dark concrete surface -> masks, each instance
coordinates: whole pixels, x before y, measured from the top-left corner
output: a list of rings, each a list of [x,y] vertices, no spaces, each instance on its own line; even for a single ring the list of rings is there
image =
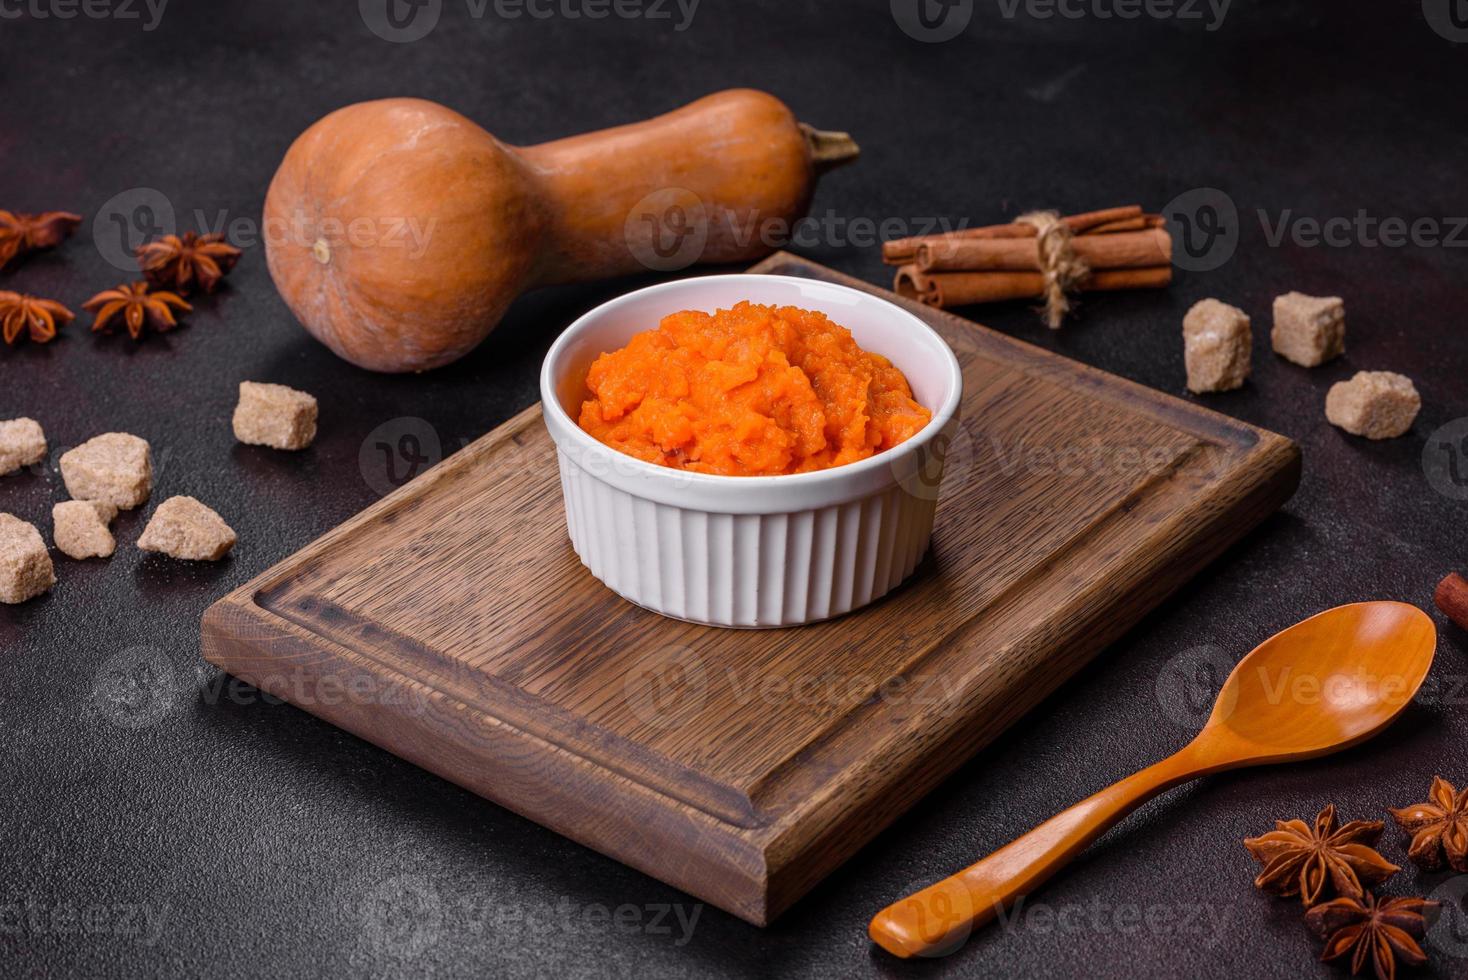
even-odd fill
[[[527,143],[640,118],[725,86],[757,85],[786,99],[804,120],[857,135],[864,159],[824,181],[812,208],[820,223],[793,250],[858,276],[885,283],[870,223],[993,222],[1040,205],[1072,211],[1136,201],[1154,209],[1195,188],[1216,188],[1237,208],[1236,254],[1208,253],[1168,291],[1088,297],[1076,322],[1051,334],[1022,302],[967,312],[1002,331],[1162,390],[1183,393],[1179,321],[1191,302],[1215,294],[1255,314],[1255,374],[1246,388],[1206,403],[1300,442],[1304,480],[1294,500],[768,929],[755,929],[445,783],[290,706],[266,702],[201,664],[197,624],[207,604],[368,505],[393,481],[371,446],[408,425],[449,454],[535,400],[538,360],[563,324],[632,282],[553,289],[524,297],[491,339],[462,363],[421,377],[376,377],[340,362],[295,325],[252,244],[226,287],[165,338],[93,338],[81,318],[56,344],[0,350],[0,417],[36,416],[58,450],[110,429],[149,438],[159,462],[156,497],[189,492],[216,507],[241,533],[236,553],[218,566],[181,565],[134,549],[146,512],[124,515],[110,562],[58,561],[59,586],[48,597],[0,612],[0,976],[471,976],[1174,976],[1276,978],[1328,975],[1293,903],[1256,894],[1241,838],[1334,801],[1348,818],[1421,799],[1433,774],[1468,783],[1467,637],[1443,619],[1438,661],[1423,702],[1375,742],[1322,761],[1213,777],[1151,803],[1097,844],[1006,927],[989,928],[942,962],[899,964],[867,943],[867,917],[911,887],[961,867],[1083,796],[1181,746],[1201,722],[1211,676],[1277,629],[1339,602],[1390,597],[1429,607],[1433,584],[1450,568],[1468,566],[1467,487],[1437,477],[1468,409],[1464,229],[1462,76],[1467,62],[1443,3],[1234,2],[1223,19],[1119,18],[1087,0],[1078,19],[976,0],[961,34],[937,44],[909,37],[886,3],[702,0],[684,31],[676,6],[668,19],[507,18],[447,0],[433,32],[410,44],[375,37],[354,3],[168,3],[157,22],[142,3],[81,8],[60,0],[0,0],[0,208],[79,210],[89,221],[67,247],[0,271],[0,286],[80,302],[120,280],[116,215],[191,228],[236,220],[235,239],[251,241],[272,170],[296,133],[333,107],[376,96],[417,95],[452,105],[511,143]],[[1324,424],[1325,389],[1358,369],[1395,369],[1416,379],[1425,407],[1407,438],[1370,444]],[[294,456],[235,445],[227,425],[238,380],[295,384],[321,397],[322,433],[313,449]],[[1310,372],[1275,359],[1266,342],[1270,298],[1290,288],[1347,297],[1350,347],[1344,359]],[[1354,226],[1333,244],[1310,244],[1308,223],[1363,212],[1369,219],[1437,219],[1443,241],[1385,244]],[[0,508],[44,526],[64,489],[51,464],[0,482]],[[1436,977],[1468,973],[1462,908],[1432,939]],[[1406,870],[1387,889],[1461,895],[1468,882]],[[1405,864],[1400,836],[1389,830],[1383,853]]]

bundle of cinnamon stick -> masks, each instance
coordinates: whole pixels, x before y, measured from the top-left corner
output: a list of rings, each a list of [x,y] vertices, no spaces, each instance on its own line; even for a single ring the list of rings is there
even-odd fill
[[[1046,298],[1046,322],[1057,328],[1068,306],[1065,294],[1074,290],[1111,290],[1164,287],[1171,281],[1171,239],[1161,215],[1149,214],[1134,205],[1063,217],[1047,212],[1024,215],[1012,223],[888,241],[883,244],[883,262],[897,266],[894,288],[899,294],[939,308],[1032,297]]]

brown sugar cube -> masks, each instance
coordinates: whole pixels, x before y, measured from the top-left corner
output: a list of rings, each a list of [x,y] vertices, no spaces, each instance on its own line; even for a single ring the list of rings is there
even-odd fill
[[[25,417],[0,422],[0,475],[5,475],[42,461],[47,453],[47,445],[43,430],[35,420]]]
[[[19,604],[46,592],[55,584],[54,568],[45,544],[38,530],[30,524],[10,514],[0,512],[0,603]]]
[[[240,442],[285,450],[299,450],[309,446],[317,435],[318,401],[309,394],[281,385],[245,381],[240,383],[238,404],[233,417],[233,432]]]
[[[186,496],[174,496],[158,506],[137,543],[140,549],[164,554],[184,560],[214,561],[222,558],[232,549],[237,539],[235,533],[217,513],[194,498]]]
[[[100,435],[63,454],[60,459],[61,472],[68,491],[75,500],[102,500],[125,510],[136,507],[148,499],[151,491],[152,473],[149,445],[145,440],[131,434],[114,432]]]
[[[1329,389],[1326,400],[1326,416],[1331,423],[1352,434],[1372,439],[1395,438],[1409,431],[1421,407],[1421,399],[1411,380],[1401,374],[1383,371],[1361,371],[1348,381],[1336,383]]]
[[[1214,299],[1204,299],[1193,306],[1185,316],[1183,327],[1188,390],[1197,393],[1225,391],[1241,387],[1250,374],[1252,337],[1249,317],[1242,310]]]
[[[115,505],[102,501],[85,501],[71,500],[53,505],[53,538],[58,549],[73,559],[111,556],[115,550],[115,541],[107,525],[119,513]]]
[[[1344,301],[1339,297],[1313,297],[1297,292],[1290,292],[1275,298],[1273,305],[1273,324],[1271,339],[1274,351],[1288,360],[1304,367],[1315,367],[1342,354],[1344,350],[1345,326]]]

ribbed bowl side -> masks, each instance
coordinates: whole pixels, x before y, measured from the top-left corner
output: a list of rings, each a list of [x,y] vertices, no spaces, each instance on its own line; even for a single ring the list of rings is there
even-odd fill
[[[880,598],[910,575],[928,547],[937,502],[929,496],[915,496],[894,485],[869,497],[830,506],[775,514],[721,514],[667,505],[631,495],[597,478],[558,451],[568,530],[575,551],[594,576],[628,600],[671,617],[719,626],[770,627],[806,623],[845,613]]]

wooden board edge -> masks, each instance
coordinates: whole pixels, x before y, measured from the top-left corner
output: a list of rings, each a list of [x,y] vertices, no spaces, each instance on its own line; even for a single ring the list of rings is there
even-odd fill
[[[441,659],[442,654],[409,636],[394,634],[394,643],[416,648],[418,664],[411,658],[404,662],[374,644],[336,629],[334,623],[351,621],[351,611],[319,598],[312,600],[310,616],[277,601],[269,591],[254,595],[254,606],[323,642],[336,644],[379,667],[428,686],[481,713],[547,743],[554,744],[609,773],[625,776],[664,796],[693,807],[734,828],[753,829],[764,824],[750,797],[736,789],[715,781],[695,769],[659,756],[637,742],[623,741],[618,744],[622,757],[600,750],[613,735],[549,703],[541,702],[493,674],[483,678],[484,689],[466,684],[451,662]],[[414,671],[416,665],[440,661],[440,670]],[[662,772],[649,779],[652,766],[661,766]],[[536,718],[535,709],[550,715]]]
[[[743,831],[480,711],[443,692],[376,665],[245,600],[226,598],[212,605],[203,618],[201,638],[204,659],[248,683],[476,795],[757,926],[770,922],[768,868],[763,847]],[[384,704],[415,706],[409,710],[380,711]],[[693,838],[697,845],[675,846],[683,838]]]

